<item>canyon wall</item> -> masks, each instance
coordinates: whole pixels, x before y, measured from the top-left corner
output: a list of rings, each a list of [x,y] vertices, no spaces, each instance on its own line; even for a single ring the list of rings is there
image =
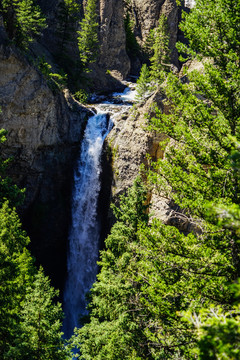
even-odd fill
[[[89,81],[87,82],[90,89],[96,92],[102,92],[113,91],[123,87],[121,81],[128,75],[130,68],[130,61],[126,51],[126,38],[124,24],[124,9],[123,0],[99,0],[97,3],[97,9],[99,26],[98,30],[99,46],[97,61],[89,67],[93,70],[87,74]],[[60,0],[38,0],[39,5],[47,17],[48,27],[43,33],[43,37],[38,40],[42,46],[46,48],[49,53],[55,55],[55,59],[59,64],[64,66],[64,61],[61,60],[62,50],[59,45],[61,41],[58,29],[59,27],[59,9]],[[84,15],[84,6],[86,2],[79,1],[80,7],[80,11],[74,23],[71,23],[71,40],[67,42],[65,57],[65,62],[70,61],[72,68],[75,72],[76,77],[80,75],[75,67],[79,59],[79,53],[77,39],[78,35],[77,32],[80,28],[79,23],[82,19]],[[57,53],[60,56],[56,57]]]
[[[118,203],[119,196],[126,193],[127,189],[132,185],[135,179],[140,172],[141,165],[143,164],[147,170],[149,163],[149,155],[153,161],[163,158],[164,153],[161,147],[160,142],[166,139],[165,134],[158,134],[155,132],[147,130],[148,124],[148,118],[154,115],[154,109],[157,105],[162,111],[167,112],[167,109],[163,102],[162,94],[156,91],[146,102],[133,107],[127,116],[126,114],[115,118],[115,125],[113,129],[106,139],[106,143],[105,152],[111,150],[111,159],[113,173],[112,176],[111,201],[114,203]],[[151,211],[153,211],[155,216],[166,222],[168,221],[171,210],[171,205],[168,200],[160,196],[155,189],[151,189],[148,194],[151,205]],[[110,210],[109,215],[110,222],[115,221]]]
[[[124,25],[124,8],[122,0],[99,0],[99,55],[96,63],[91,67],[93,71],[89,74],[94,85],[94,91],[111,91],[123,88],[121,81],[125,79],[130,71],[130,60],[126,52],[126,37]]]
[[[134,24],[134,34],[141,47],[143,47],[148,38],[151,29],[157,26],[159,17],[162,13],[166,16],[169,30],[171,57],[171,61],[175,66],[179,66],[178,59],[178,55],[175,47],[177,39],[179,15],[179,9],[176,4],[176,0],[131,0],[126,3],[122,0],[99,0],[98,5],[98,10],[99,29],[98,33],[99,41],[99,51],[97,60],[95,64],[91,65],[92,72],[88,74],[90,81],[90,86],[94,91],[101,92],[112,91],[121,87],[121,81],[126,78],[131,71],[136,75],[140,71],[142,59],[141,53],[135,59],[131,57],[131,62],[126,52],[126,37],[124,25],[124,19],[127,11],[130,11],[132,21]],[[43,38],[38,40],[50,53],[59,54],[59,45],[58,22],[59,0],[54,0],[50,1],[44,0],[39,0],[39,3],[46,15],[48,20],[48,27],[44,32]],[[67,57],[74,61],[78,61],[79,57],[76,31],[79,30],[79,21],[82,19],[84,12],[83,6],[73,26],[72,40],[67,47]]]
[[[12,157],[13,159],[8,169],[8,173],[19,186],[26,188],[26,198],[21,212],[24,224],[32,240],[33,253],[41,264],[45,266],[47,272],[52,276],[54,283],[60,286],[64,275],[65,254],[70,212],[71,185],[74,162],[79,150],[79,144],[84,125],[89,115],[90,111],[79,104],[70,96],[67,90],[63,92],[51,90],[43,77],[21,54],[14,46],[7,45],[8,40],[2,26],[0,26],[0,106],[1,110],[0,117],[0,127],[8,131],[7,140],[1,148],[1,156],[5,158]]]
[[[67,89],[63,91],[52,90],[42,75],[9,41],[0,19],[0,106],[2,110],[0,117],[0,127],[8,130],[7,142],[1,147],[1,152],[4,157],[13,157],[9,170],[9,174],[19,186],[26,188],[26,199],[21,211],[24,224],[32,240],[32,250],[38,261],[45,267],[57,286],[61,288],[65,270],[66,242],[70,217],[72,176],[74,164],[78,153],[81,136],[90,111],[73,99]],[[159,138],[144,130],[146,123],[144,113],[150,111],[152,101],[157,99],[151,98],[144,107],[136,110],[127,117],[119,118],[108,140],[109,144],[115,154],[112,160],[114,173],[112,191],[114,200],[131,185],[138,172],[141,163],[146,163],[146,152],[156,158],[163,155],[158,145]],[[99,0],[99,31],[100,47],[98,61],[93,67],[91,77],[93,89],[97,91],[110,91],[123,86],[121,81],[127,76],[130,70],[130,62],[125,49],[126,37],[124,27],[124,8],[122,0]],[[140,43],[146,41],[150,29],[156,26],[160,13],[166,13],[169,26],[173,61],[177,64],[175,46],[177,35],[178,12],[175,0],[132,0],[133,12],[135,19],[135,33]],[[38,0],[39,4],[47,16],[49,25],[37,42],[32,44],[31,52],[38,56],[44,55],[48,61],[53,63],[58,50],[58,40],[56,36],[58,0]],[[76,37],[69,46],[69,55],[73,60],[79,58]],[[167,205],[156,199],[155,203],[162,209],[167,209]],[[103,198],[107,198],[103,188]],[[107,179],[109,189],[111,180]],[[76,20],[76,29],[80,21]]]
[[[140,45],[144,46],[144,44],[148,38],[151,29],[153,29],[158,25],[158,21],[161,14],[165,15],[167,19],[168,28],[169,32],[169,44],[171,52],[171,61],[176,65],[178,65],[177,52],[175,47],[177,39],[178,25],[178,8],[176,4],[176,0],[150,0],[146,1],[142,0],[132,0],[131,4],[131,9],[135,24],[134,32],[137,39]]]

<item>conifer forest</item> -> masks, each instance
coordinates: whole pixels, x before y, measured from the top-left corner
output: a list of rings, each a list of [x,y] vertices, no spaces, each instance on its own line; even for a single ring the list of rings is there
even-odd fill
[[[0,360],[240,360],[240,0],[0,0]]]

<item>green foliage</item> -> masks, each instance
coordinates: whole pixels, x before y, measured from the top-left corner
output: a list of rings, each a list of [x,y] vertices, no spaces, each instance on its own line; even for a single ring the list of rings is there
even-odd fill
[[[15,185],[13,183],[11,179],[7,176],[6,175],[6,170],[9,164],[10,160],[10,159],[3,160],[0,156],[0,207],[7,199],[11,204],[13,206],[18,206],[23,203],[25,189],[20,189]],[[7,131],[0,129],[0,144],[4,143],[6,140]]]
[[[216,42],[217,49],[212,49],[216,37],[220,38],[220,34],[215,32],[209,33],[208,38],[200,36],[206,31],[206,23],[216,18],[215,7],[209,6],[203,11],[202,4],[207,5],[205,1],[199,1],[197,6],[187,17],[182,27],[186,32],[191,44],[202,43],[198,50],[209,59],[204,62],[204,72],[201,73],[194,71],[188,75],[190,84],[182,84],[174,75],[169,75],[165,89],[167,98],[166,103],[170,110],[170,115],[162,114],[158,110],[156,118],[152,120],[155,129],[161,133],[165,133],[176,142],[174,146],[170,146],[165,160],[159,163],[159,171],[164,176],[158,178],[160,188],[167,187],[170,178],[171,196],[178,205],[197,216],[207,219],[207,201],[213,201],[227,204],[239,202],[239,173],[232,169],[230,155],[235,146],[228,136],[234,136],[239,140],[239,93],[238,89],[239,75],[239,66],[238,61],[231,65],[231,57],[236,59],[237,53],[226,42],[225,32],[221,31],[222,47],[226,48],[224,58],[229,58],[229,62],[223,60],[219,50],[220,43]],[[233,15],[238,13],[233,9],[229,10],[225,3],[218,1],[222,18],[230,18],[234,25]],[[196,14],[200,14],[198,5],[202,11],[201,15],[206,21],[197,22]],[[226,26],[227,34],[230,29]]]
[[[97,56],[98,44],[98,19],[96,11],[96,0],[88,0],[85,10],[85,14],[83,19],[80,23],[81,30],[78,33],[78,43],[80,58],[82,65],[83,69],[87,72],[89,72],[88,65],[92,63],[96,60]]]
[[[162,16],[159,22],[150,71],[165,94],[164,106],[166,113],[156,108],[156,116],[150,120],[151,129],[166,135],[168,139],[165,143],[165,157],[152,165],[148,175],[149,184],[173,205],[168,223],[176,226],[165,225],[155,219],[149,222],[145,207],[147,194],[140,185],[129,191],[127,198],[122,197],[118,208],[114,208],[117,221],[106,241],[106,249],[101,254],[101,271],[91,293],[89,322],[77,331],[73,339],[74,346],[81,347],[81,359],[152,359],[156,360],[165,359],[239,359],[239,305],[234,306],[234,291],[230,284],[236,282],[240,275],[239,240],[239,216],[240,184],[239,161],[240,123],[239,119],[240,109],[239,87],[240,71],[238,34],[239,30],[240,4],[229,0],[198,0],[194,9],[186,16],[181,27],[189,39],[189,48],[181,45],[183,52],[203,60],[204,71],[192,71],[188,76],[188,82],[183,84],[177,77],[170,73],[167,77],[163,72],[168,66],[168,41],[166,33],[166,21]],[[185,321],[188,316],[194,321]]]
[[[35,38],[33,37],[40,34],[42,30],[46,28],[46,21],[40,10],[39,6],[35,4],[34,0],[2,0],[1,8],[0,10],[3,16],[4,21],[9,37],[20,47],[26,50],[30,42]]]
[[[217,359],[222,360],[234,360],[240,358],[239,342],[240,338],[240,328],[239,323],[240,319],[239,314],[239,306],[232,310],[227,313],[223,313],[222,308],[215,309],[211,309],[212,313],[212,317],[208,312],[208,317],[202,325],[202,329],[200,334],[199,349],[199,360],[213,360]]]
[[[77,0],[63,0],[59,3],[58,8],[58,33],[60,40],[60,51],[67,51],[66,47],[69,42],[73,40],[73,35],[75,32],[76,23],[79,16],[80,10],[80,6]]]
[[[136,99],[140,101],[141,101],[150,89],[150,75],[149,70],[146,64],[143,64],[142,68],[141,69],[140,75],[137,81],[137,87],[136,85],[137,94]]]
[[[87,103],[88,97],[88,93],[83,89],[81,89],[77,91],[74,95],[74,96],[80,103],[85,104]]]
[[[239,305],[235,305],[231,310],[226,311],[220,306],[216,307],[212,306],[207,309],[201,310],[198,315],[189,313],[186,313],[186,319],[190,322],[194,324],[197,330],[198,338],[198,342],[197,347],[192,350],[192,355],[201,360],[234,360],[239,359],[240,355],[239,345],[240,335],[240,329],[239,322],[240,318],[239,313]]]
[[[154,36],[155,30],[153,29],[151,29],[148,34],[144,44],[143,47],[143,51],[145,55],[145,56],[148,60],[152,57],[154,52],[153,53]]]
[[[39,57],[34,63],[44,76],[45,77],[50,88],[54,91],[65,88],[67,85],[67,74],[65,74],[61,69],[60,73],[53,73],[52,70],[52,66],[48,63],[46,61],[44,57]]]
[[[132,58],[137,57],[135,56],[139,55],[140,49],[140,47],[138,43],[134,34],[134,24],[132,20],[130,18],[129,12],[127,12],[126,16],[124,19],[125,30],[126,36],[126,50],[128,55]]]
[[[235,280],[240,276],[239,249],[239,172],[236,165],[239,160],[233,135],[239,142],[239,78],[240,74],[238,41],[235,35],[240,12],[239,4],[231,2],[199,0],[190,14],[186,15],[181,27],[188,37],[190,48],[183,45],[179,46],[184,52],[203,60],[204,69],[202,72],[194,71],[188,74],[189,83],[184,84],[176,77],[170,74],[164,87],[166,96],[165,105],[169,110],[167,115],[156,109],[157,115],[151,120],[153,129],[161,133],[165,133],[171,141],[167,146],[164,159],[155,164],[156,173],[151,172],[150,181],[154,182],[159,192],[178,205],[188,222],[192,222],[197,231],[196,244],[199,250],[205,243],[205,258],[201,255],[207,267],[203,264],[198,265],[199,269],[209,269],[209,284],[226,288],[226,298],[221,298],[217,288],[213,287],[211,291],[212,304],[202,299],[202,306],[197,309],[195,303],[196,297],[192,293],[187,310],[197,318],[203,314],[210,313],[210,308],[216,308],[220,303],[224,316],[219,317],[220,321],[213,317],[201,328],[204,334],[199,344],[200,353],[195,346],[191,356],[195,358],[197,352],[201,359],[238,359],[237,345],[233,343],[238,339],[238,329],[235,322],[226,315],[232,308],[232,300],[231,291],[227,287],[228,282]],[[215,274],[224,274],[223,283],[217,285],[212,265],[208,265],[208,259],[218,252],[224,258],[214,261],[216,268]],[[187,258],[193,259],[193,255],[186,254]],[[224,273],[220,273],[227,264]],[[233,168],[233,158],[236,164]],[[208,210],[214,206],[214,210]]]
[[[32,277],[32,260],[29,253],[26,248],[29,242],[29,239],[21,228],[21,224],[15,211],[9,208],[9,204],[5,202],[0,209],[0,284],[1,282],[0,292],[0,359],[7,359],[10,351],[18,334],[20,319],[20,315],[19,314],[22,302],[24,298],[27,286],[30,284]]]
[[[230,286],[235,296],[235,304],[227,309],[221,305],[215,306],[212,304],[206,309],[201,309],[198,314],[189,311],[185,313],[186,319],[194,325],[197,331],[198,339],[198,343],[192,352],[202,360],[209,359],[218,359],[222,360],[229,359],[235,360],[240,358],[239,342],[240,336],[240,301],[240,285],[239,280]],[[235,204],[227,206],[220,206],[216,207],[214,203],[210,205],[211,212],[217,216],[219,228],[226,228],[234,230],[238,237],[238,243],[239,245],[240,233],[240,209],[239,205]],[[239,158],[240,153],[238,147],[233,153],[232,158],[234,159]],[[239,164],[237,165],[233,162],[232,166],[238,171],[240,170]]]
[[[90,322],[76,332],[73,342],[75,346],[81,347],[82,359],[184,359],[188,357],[193,344],[197,337],[192,326],[188,325],[181,317],[181,312],[190,306],[196,311],[213,302],[227,304],[232,296],[228,286],[229,281],[235,272],[231,262],[231,255],[230,246],[216,234],[212,234],[206,239],[202,236],[200,240],[196,235],[190,234],[186,236],[174,227],[166,226],[155,220],[149,225],[148,220],[146,198],[147,194],[138,179],[137,182],[129,192],[127,198],[121,197],[120,206],[113,208],[117,221],[106,241],[106,250],[101,253],[101,271],[91,293],[90,314]]]
[[[17,345],[12,352],[12,356],[18,359],[47,360],[54,360],[67,359],[67,352],[64,347],[61,330],[61,322],[63,315],[60,303],[55,304],[54,299],[60,294],[50,286],[50,281],[44,274],[41,268],[34,277],[34,280],[26,290],[26,294],[24,302],[22,304],[20,314],[21,318],[20,329],[20,334]]]
[[[152,34],[153,40],[153,44],[152,48],[153,52],[153,56],[150,59],[151,62],[150,71],[151,78],[161,84],[166,78],[166,74],[169,70],[170,64],[169,38],[166,16],[162,14],[159,19],[159,22],[157,28],[153,30]]]
[[[59,304],[54,304],[54,298],[59,294],[50,285],[48,278],[44,276],[42,269],[38,273],[33,264],[33,260],[27,248],[30,241],[22,227],[15,210],[10,207],[17,200],[19,200],[19,193],[21,194],[17,187],[10,185],[10,179],[7,183],[5,178],[0,177],[0,184],[0,285],[0,356],[1,360],[16,360],[23,359],[49,360],[72,359],[63,345],[61,329],[62,312]],[[0,130],[0,142],[5,141],[5,130]],[[0,172],[2,173],[6,166],[7,162],[0,161]],[[5,200],[10,198],[11,202]]]
[[[54,299],[58,293],[50,286],[50,282],[48,278],[44,276],[42,269],[37,273],[33,263],[32,257],[26,247],[29,243],[29,239],[21,228],[21,224],[15,210],[10,210],[8,202],[5,202],[0,209],[0,305],[0,358],[3,360],[34,359],[38,360],[69,359],[68,354],[63,345],[61,327],[62,311],[59,303],[55,304]]]
[[[74,346],[81,349],[81,358],[88,359],[135,359],[137,354],[134,349],[135,337],[135,331],[138,325],[134,321],[135,313],[127,310],[132,307],[135,295],[135,290],[132,283],[128,278],[128,272],[123,277],[123,270],[130,271],[128,267],[134,250],[134,246],[138,241],[136,233],[139,226],[144,226],[148,221],[147,208],[145,204],[146,191],[138,178],[133,187],[128,193],[128,197],[121,197],[120,208],[114,207],[114,213],[118,221],[113,227],[111,233],[106,241],[107,250],[102,252],[100,264],[102,268],[101,272],[98,277],[98,282],[94,284],[91,296],[93,301],[90,303],[91,317],[91,322],[87,324],[81,329],[77,330],[72,340]]]

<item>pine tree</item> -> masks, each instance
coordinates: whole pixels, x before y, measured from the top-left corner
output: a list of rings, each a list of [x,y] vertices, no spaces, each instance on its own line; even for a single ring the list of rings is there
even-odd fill
[[[50,360],[57,359],[70,359],[72,358],[63,347],[61,328],[62,311],[59,304],[54,303],[54,297],[59,294],[50,286],[48,278],[44,277],[42,269],[37,273],[33,260],[27,248],[30,241],[22,227],[21,223],[15,210],[10,208],[10,203],[19,202],[19,196],[20,190],[11,184],[9,179],[1,176],[0,183],[0,288],[0,356],[1,360],[38,359]],[[8,161],[0,161],[0,174],[4,171]],[[6,131],[0,130],[0,143],[5,141]]]
[[[60,40],[60,52],[62,51],[66,51],[65,47],[66,47],[67,43],[73,40],[73,35],[75,32],[75,28],[76,22],[78,18],[80,10],[80,6],[77,0],[63,0],[59,3],[58,10],[58,32]]]
[[[188,358],[189,352],[197,340],[197,336],[192,326],[181,320],[180,313],[191,305],[196,311],[202,308],[203,302],[206,306],[213,302],[225,304],[229,302],[231,297],[231,292],[228,287],[229,281],[234,272],[231,265],[231,257],[228,253],[228,245],[223,241],[217,245],[214,241],[217,235],[212,235],[208,242],[200,244],[197,236],[193,234],[185,235],[174,227],[164,225],[156,220],[149,224],[146,212],[146,190],[142,191],[143,187],[139,183],[130,190],[127,198],[122,197],[119,209],[115,207],[115,213],[118,220],[106,241],[107,250],[102,252],[101,261],[101,271],[91,293],[90,311],[90,322],[77,332],[73,340],[74,345],[81,348],[82,358],[87,359],[182,359]]]
[[[231,336],[234,342],[239,340],[238,316],[235,312],[236,320],[229,319],[225,328],[222,315],[218,324],[213,317],[202,324],[203,335],[198,343],[198,333],[193,324],[186,321],[186,314],[190,314],[197,319],[202,314],[207,314],[211,308],[220,309],[225,315],[230,314],[233,308],[234,292],[229,284],[236,281],[240,275],[239,246],[239,228],[229,224],[239,222],[239,171],[232,164],[232,150],[236,149],[235,143],[240,141],[239,100],[239,87],[240,71],[238,34],[239,30],[240,2],[217,0],[198,0],[194,9],[185,18],[181,26],[189,40],[189,47],[181,45],[181,49],[190,56],[203,60],[204,71],[194,71],[188,75],[188,82],[183,84],[176,76],[170,73],[160,90],[166,94],[165,103],[168,113],[163,113],[157,109],[155,118],[150,119],[153,129],[168,136],[169,140],[165,147],[165,158],[152,165],[156,171],[149,171],[149,182],[178,209],[171,211],[178,223],[182,220],[190,226],[187,232],[185,227],[165,225],[155,219],[150,223],[138,220],[137,206],[132,207],[133,201],[125,200],[125,206],[120,205],[118,220],[106,242],[107,248],[102,252],[100,273],[92,291],[90,306],[90,322],[76,333],[75,344],[81,345],[83,359],[196,359],[198,355],[203,359],[224,359],[225,355],[239,358],[238,345],[230,342]],[[211,210],[214,205],[219,216]],[[239,162],[239,156],[235,154],[235,162]],[[139,207],[144,204],[140,197]],[[216,333],[220,332],[216,342]],[[223,217],[222,212],[229,215]]]
[[[128,11],[124,19],[124,23],[126,36],[126,50],[129,57],[134,59],[138,54],[139,56],[140,48],[140,47],[138,43],[134,34],[134,25],[130,18],[129,12]]]
[[[137,93],[137,97],[136,95],[137,100],[141,101],[149,90],[150,88],[150,77],[149,70],[146,64],[143,64],[142,68],[141,69],[140,75],[137,81],[137,85],[136,87]]]
[[[22,303],[20,315],[21,319],[20,330],[20,335],[18,339],[18,345],[13,353],[16,358],[38,360],[52,360],[69,359],[71,358],[64,347],[61,330],[63,314],[60,303],[54,303],[55,299],[60,293],[50,286],[50,281],[44,274],[41,267],[34,279],[33,283],[27,288],[24,302]]]
[[[153,30],[153,44],[152,48],[153,52],[153,56],[150,59],[151,64],[150,68],[150,72],[151,78],[159,83],[162,83],[166,77],[166,73],[169,71],[170,65],[170,57],[169,42],[169,38],[166,15],[162,14],[159,19],[159,22],[157,28]]]
[[[183,255],[192,262],[194,258],[192,251],[194,248],[199,250],[205,248],[205,256],[200,256],[205,261],[197,267],[209,276],[210,294],[210,300],[202,289],[198,293],[202,303],[202,308],[197,306],[193,293],[188,300],[183,296],[179,297],[181,302],[186,302],[188,310],[197,317],[201,311],[209,312],[210,304],[216,308],[219,303],[226,312],[231,310],[233,298],[232,290],[227,286],[228,282],[235,281],[240,276],[239,243],[238,231],[233,227],[225,226],[223,221],[219,229],[218,219],[209,208],[212,203],[216,209],[228,209],[234,213],[238,207],[240,194],[239,181],[239,172],[233,168],[230,154],[235,147],[232,135],[239,141],[240,134],[239,107],[239,81],[240,77],[239,58],[239,43],[237,35],[239,26],[240,2],[216,0],[209,1],[199,0],[190,14],[186,15],[181,27],[189,41],[189,47],[181,44],[179,48],[191,57],[202,61],[204,71],[194,71],[188,74],[188,83],[183,84],[178,78],[170,74],[163,88],[166,95],[165,104],[169,110],[169,114],[164,114],[158,109],[156,118],[152,120],[154,130],[167,134],[171,141],[167,146],[164,159],[155,164],[157,173],[153,174],[150,180],[155,182],[159,191],[180,207],[179,215],[176,211],[176,217],[181,215],[196,228],[195,246],[186,238],[184,246],[189,248]],[[220,289],[225,289],[225,298],[221,298],[216,286],[212,287],[217,277],[219,273],[222,277]],[[215,253],[222,257],[210,264],[208,262],[212,255],[208,251],[213,251],[215,247]],[[210,350],[208,358],[206,354],[201,358],[216,359]],[[199,282],[197,274],[194,281]],[[179,249],[175,254],[181,254]],[[212,336],[210,330],[207,336]],[[189,272],[194,272],[193,267]],[[224,326],[218,326],[223,330]]]
[[[11,360],[25,359],[48,360],[71,359],[72,357],[64,347],[61,330],[61,322],[63,314],[59,303],[55,305],[54,298],[59,294],[50,285],[49,279],[44,276],[42,269],[37,273],[33,264],[33,260],[29,252],[26,248],[29,242],[29,239],[21,228],[21,224],[15,211],[10,209],[6,201],[0,210],[0,305],[0,357],[2,360],[13,359]]]
[[[30,42],[33,41],[34,36],[39,35],[44,28],[46,28],[46,20],[42,14],[39,6],[34,4],[34,0],[2,0],[1,11],[9,37],[20,47],[26,50]]]
[[[186,213],[204,219],[212,224],[213,220],[209,220],[207,202],[213,201],[225,204],[235,203],[239,202],[239,175],[231,166],[231,160],[229,156],[234,146],[230,136],[234,135],[239,140],[239,94],[238,90],[239,78],[239,54],[237,38],[233,34],[237,32],[240,7],[238,2],[234,6],[231,1],[214,0],[209,3],[204,0],[199,0],[196,6],[186,18],[182,27],[188,37],[191,48],[187,50],[193,55],[198,50],[198,58],[203,58],[204,72],[194,71],[188,75],[190,83],[184,84],[177,78],[170,74],[165,87],[166,99],[171,114],[162,114],[159,110],[156,118],[152,120],[157,131],[166,133],[169,137],[175,141],[175,145],[169,147],[164,161],[159,161],[159,171],[164,177],[158,176],[159,186],[166,188],[169,184],[172,190],[171,197]],[[236,253],[236,274],[240,272]],[[205,37],[206,29],[210,29]],[[201,18],[200,22],[198,17],[201,12]],[[231,44],[229,37],[232,33]],[[186,46],[183,51],[187,51]]]
[[[3,160],[0,155],[0,206],[7,200],[9,201],[11,206],[18,206],[22,204],[24,197],[24,189],[20,189],[15,185],[13,183],[11,179],[6,175],[6,171],[10,161],[10,159],[7,159]],[[0,144],[3,144],[6,140],[7,131],[0,129]]]
[[[15,211],[10,209],[8,202],[5,202],[0,209],[0,281],[1,285],[0,290],[0,358],[4,360],[8,358],[9,351],[14,344],[16,337],[18,336],[20,319],[19,315],[21,303],[24,299],[26,289],[32,280],[33,270],[32,260],[29,253],[26,248],[29,242],[29,239],[21,228],[21,224]]]
[[[209,308],[201,309],[198,315],[194,314],[190,311],[186,312],[185,316],[187,320],[195,326],[198,337],[198,342],[196,346],[193,350],[193,354],[197,355],[200,360],[209,359],[238,359],[240,355],[239,345],[240,335],[240,319],[239,315],[240,305],[240,285],[239,280],[230,286],[234,294],[234,303],[228,308],[218,305],[211,304]],[[218,221],[218,226],[221,231],[223,228],[232,229],[240,240],[240,206],[237,204],[221,206],[216,207],[214,203],[210,208],[211,212],[215,215]],[[231,154],[232,164],[232,168],[236,171],[240,172],[240,158],[239,143],[235,142],[235,148]]]
[[[98,17],[96,11],[96,0],[88,0],[85,10],[85,14],[83,19],[80,23],[81,30],[78,33],[78,43],[80,58],[82,65],[83,69],[87,72],[89,72],[88,65],[92,63],[96,60],[97,56],[98,42]]]
[[[121,202],[119,208],[114,206],[114,213],[118,221],[113,227],[111,233],[106,241],[106,250],[102,252],[100,261],[101,271],[98,277],[98,282],[95,283],[91,292],[91,296],[92,300],[89,306],[91,312],[90,319],[90,323],[85,325],[82,329],[77,330],[72,340],[74,346],[81,350],[82,358],[87,360],[100,359],[116,360],[119,359],[138,359],[134,344],[135,345],[139,339],[145,340],[144,334],[140,331],[139,326],[135,320],[134,303],[137,291],[128,276],[130,271],[129,265],[134,254],[134,248],[138,241],[137,230],[139,226],[144,226],[148,221],[147,208],[145,204],[146,196],[146,191],[141,183],[140,179],[137,179],[132,189],[129,190],[127,198],[121,196]],[[144,355],[145,349],[139,349]]]

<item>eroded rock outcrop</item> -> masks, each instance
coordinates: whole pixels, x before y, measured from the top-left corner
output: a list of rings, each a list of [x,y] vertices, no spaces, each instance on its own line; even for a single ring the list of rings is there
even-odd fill
[[[124,15],[123,0],[99,0],[99,55],[96,63],[91,66],[93,71],[88,75],[94,84],[94,90],[99,92],[106,91],[112,91],[125,88],[120,81],[125,80],[130,70],[130,60],[126,52],[126,37],[124,25]]]
[[[133,19],[134,17],[135,27],[134,32],[139,43],[142,47],[149,36],[150,30],[154,28],[158,25],[158,21],[161,14],[165,15],[167,19],[170,40],[169,44],[171,51],[171,61],[178,67],[178,63],[177,52],[175,47],[177,39],[178,25],[178,8],[175,0],[132,0],[131,5],[131,10]]]
[[[3,157],[13,157],[9,170],[9,174],[19,186],[26,188],[26,197],[24,205],[21,211],[25,228],[27,229],[32,241],[33,254],[37,257],[38,262],[44,266],[53,279],[55,284],[60,287],[63,279],[64,271],[66,243],[70,211],[71,185],[74,161],[78,152],[80,139],[84,124],[90,112],[72,99],[67,91],[54,93],[48,86],[42,75],[13,47],[4,45],[7,39],[1,27],[0,50],[0,106],[2,111],[0,115],[0,127],[8,131],[7,140],[0,151]]]
[[[111,149],[112,157],[111,157],[113,172],[112,195],[112,201],[116,203],[120,195],[126,193],[126,190],[132,185],[134,180],[139,173],[141,164],[148,166],[148,153],[153,161],[163,157],[164,153],[161,147],[160,142],[167,138],[162,134],[158,134],[147,130],[148,122],[148,115],[153,116],[156,104],[164,111],[168,111],[164,106],[162,94],[157,92],[151,96],[145,104],[132,108],[129,114],[115,120],[115,126],[107,138],[107,142],[106,149]],[[160,196],[153,190],[149,195],[149,200],[152,204],[151,208],[156,216],[167,222],[170,209],[170,205],[168,200]]]
[[[89,81],[88,83],[91,89],[98,92],[104,92],[116,90],[122,87],[121,81],[128,75],[130,68],[130,61],[126,52],[126,38],[124,24],[124,15],[123,0],[98,0],[97,7],[99,26],[99,48],[97,61],[91,66],[92,72],[88,74]],[[61,41],[58,29],[60,25],[59,20],[60,0],[53,0],[49,2],[48,0],[37,0],[48,18],[48,27],[45,31],[40,43],[47,48],[50,53],[59,54],[60,58],[62,50],[60,47]],[[84,14],[84,1],[79,12],[79,18],[76,19],[74,24],[70,24],[72,28],[71,41],[64,45],[68,52],[64,56],[74,62],[79,61],[79,53],[77,39],[77,31],[80,30],[79,24]]]
[[[125,114],[115,119],[115,126],[106,139],[105,153],[111,153],[110,159],[112,166],[112,176],[111,201],[116,204],[119,202],[119,196],[126,193],[128,188],[131,187],[137,175],[141,174],[144,181],[145,173],[140,170],[143,163],[145,170],[152,166],[152,161],[156,161],[165,157],[168,150],[168,145],[163,147],[162,142],[168,138],[165,134],[160,134],[154,131],[148,131],[148,119],[155,116],[155,109],[156,105],[164,114],[169,114],[169,106],[166,101],[166,99],[160,91],[156,91],[146,102],[145,104],[141,104],[131,109],[128,115]],[[191,218],[185,215],[181,208],[172,201],[169,192],[169,188],[164,191],[153,184],[148,184],[148,201],[150,206],[149,210],[152,217],[159,219],[168,225],[174,226],[184,233],[195,232],[199,232],[201,229]],[[110,211],[108,215],[110,224],[115,221],[113,214]],[[177,146],[172,139],[167,143],[171,146]]]

